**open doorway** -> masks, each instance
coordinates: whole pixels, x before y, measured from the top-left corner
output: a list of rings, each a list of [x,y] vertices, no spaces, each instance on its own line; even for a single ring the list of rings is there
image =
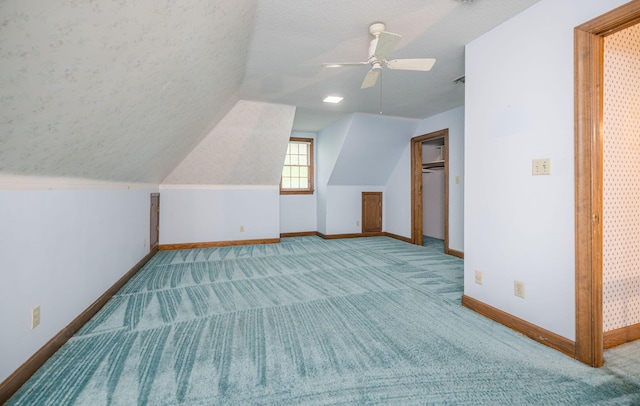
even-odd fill
[[[452,255],[461,256],[449,249],[449,223],[448,218],[449,196],[449,166],[448,159],[449,151],[448,128],[416,137],[411,139],[411,175],[412,217],[412,232],[411,239],[413,244],[422,245],[425,228],[425,205],[431,202],[437,206],[433,208],[435,223],[429,232],[432,236],[441,227],[442,238],[444,242],[444,253]],[[432,191],[438,201],[424,198],[429,191],[424,188],[424,177],[431,174],[438,174],[433,179],[433,187],[438,189]],[[439,190],[441,183],[444,190]]]
[[[576,262],[576,327],[575,358],[596,368],[603,364],[604,337],[603,330],[603,158],[604,129],[603,127],[604,107],[603,79],[604,75],[604,38],[640,22],[640,2],[635,0],[575,28],[575,180]]]

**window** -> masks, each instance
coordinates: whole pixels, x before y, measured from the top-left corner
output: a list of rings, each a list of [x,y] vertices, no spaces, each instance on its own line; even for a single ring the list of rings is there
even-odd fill
[[[280,191],[281,194],[312,194],[314,190],[313,187],[313,139],[307,138],[290,138],[288,146],[281,178]]]

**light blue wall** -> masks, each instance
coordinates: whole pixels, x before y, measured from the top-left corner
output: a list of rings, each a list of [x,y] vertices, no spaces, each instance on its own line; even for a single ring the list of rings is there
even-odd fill
[[[420,120],[390,117],[368,114],[354,114],[347,136],[344,141],[328,182],[331,185],[385,185],[396,164]]]
[[[336,122],[319,132],[316,140],[317,158],[317,182],[316,186],[317,204],[317,231],[327,235],[327,188],[330,177],[339,155],[343,143],[347,135],[354,116],[350,115]]]
[[[248,186],[171,186],[161,185],[160,244],[171,244],[266,239],[279,238],[279,190],[277,186],[254,187]]]
[[[31,190],[17,190],[0,187],[0,235],[0,323],[2,330],[0,337],[0,383],[89,306],[149,252],[150,224],[150,193],[158,191],[152,185],[109,185],[85,182],[78,191],[74,185],[70,188],[58,182],[50,184],[39,179],[23,177],[16,186]],[[41,305],[41,324],[34,329],[30,329],[30,313],[32,308]]]
[[[574,27],[623,4],[627,0],[543,0],[466,46],[465,151],[465,294],[531,323],[570,339],[575,339],[574,142]],[[551,158],[551,176],[532,176],[532,158]],[[513,295],[514,279],[525,283],[525,300]],[[483,271],[484,285],[474,283],[475,270]]]
[[[411,179],[410,156],[410,146],[408,141],[404,150],[389,178],[385,186],[385,191],[383,203],[385,231],[402,237],[411,238],[411,231],[412,227],[411,220]]]

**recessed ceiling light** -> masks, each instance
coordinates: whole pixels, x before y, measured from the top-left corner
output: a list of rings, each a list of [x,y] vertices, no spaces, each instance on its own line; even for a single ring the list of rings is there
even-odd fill
[[[338,103],[343,100],[343,97],[335,96],[327,96],[323,101],[323,102],[328,103]]]

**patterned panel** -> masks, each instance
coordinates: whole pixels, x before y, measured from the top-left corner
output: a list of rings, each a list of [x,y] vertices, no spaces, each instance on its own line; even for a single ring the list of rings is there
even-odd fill
[[[640,25],[636,25],[605,38],[605,68],[604,157],[603,282],[603,310],[604,332],[640,323],[640,87],[637,83],[640,79]]]
[[[251,37],[256,0],[214,1],[197,0],[188,2],[143,0],[137,1],[43,1],[5,0],[0,2],[0,172],[30,175],[59,176],[106,180],[160,182],[229,110],[237,100]]]
[[[296,107],[291,106],[241,100],[234,107],[211,132],[162,183],[169,184],[241,185],[279,185],[288,140],[290,136]]]

